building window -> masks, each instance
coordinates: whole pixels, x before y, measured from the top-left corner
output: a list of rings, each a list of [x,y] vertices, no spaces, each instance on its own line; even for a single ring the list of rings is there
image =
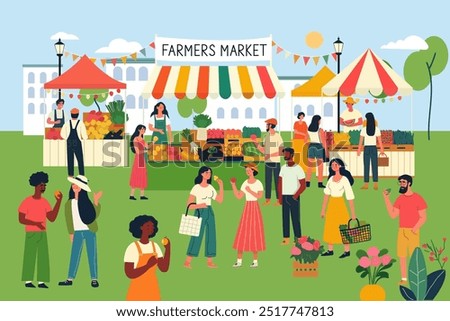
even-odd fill
[[[217,119],[224,119],[225,117],[224,108],[220,107],[217,110]]]
[[[308,105],[307,108],[307,116],[313,116],[315,115],[314,110],[314,106],[312,105]]]
[[[148,109],[148,99],[146,99],[141,96],[139,96],[139,109]]]
[[[28,83],[32,84],[33,83],[35,82],[35,77],[34,73],[30,72],[29,74],[28,72]]]
[[[302,84],[299,83],[297,83],[295,84],[293,89],[299,88],[298,87]]]
[[[35,98],[35,91],[33,87],[30,87],[28,90],[28,98]]]
[[[245,118],[248,119],[252,119],[253,117],[252,109],[249,107],[250,108],[246,108],[245,111]]]
[[[30,115],[35,113],[35,107],[33,103],[29,103],[31,104],[28,104],[28,114],[30,114]]]
[[[40,73],[40,83],[45,83],[47,80],[47,76],[45,72],[41,72],[43,73]]]
[[[322,116],[327,117],[333,117],[333,104],[332,104],[328,102],[329,103],[325,103],[324,108],[324,115]]]
[[[41,103],[40,106],[40,114],[45,114],[46,110],[46,105],[45,103]]]
[[[259,118],[262,119],[266,119],[267,115],[266,109],[265,107],[261,107],[259,110]]]
[[[51,110],[55,110],[57,107],[55,103],[52,103]]]
[[[57,90],[52,90],[52,98],[58,98],[59,96],[59,91]]]
[[[58,73],[54,72],[52,74],[52,79],[54,79],[58,77]]]
[[[298,104],[294,106],[294,116],[297,117],[298,113],[300,113],[302,110],[301,105],[298,105]]]
[[[42,88],[40,90],[40,98],[45,98],[45,90],[46,89]]]
[[[123,99],[121,95],[115,95],[113,98],[113,100],[123,100]],[[124,107],[127,108],[127,106]]]
[[[117,80],[122,80],[122,69],[119,67],[115,67],[113,73],[113,78],[115,78]]]
[[[239,117],[239,113],[238,108],[235,107],[231,109],[231,118],[234,119],[238,119]]]
[[[139,79],[140,81],[144,81],[148,80],[148,69],[145,67],[141,67],[139,70]]]
[[[135,81],[136,77],[135,76],[135,69],[132,67],[128,67],[126,70],[126,80],[129,81]]]
[[[128,95],[126,99],[126,108],[128,109],[132,109],[136,108],[135,101],[135,96],[133,95]]]

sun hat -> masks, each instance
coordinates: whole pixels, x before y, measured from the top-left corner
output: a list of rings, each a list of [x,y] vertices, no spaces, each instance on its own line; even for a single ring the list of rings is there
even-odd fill
[[[244,166],[246,169],[247,167],[255,171],[258,171],[258,168],[256,164],[252,162],[248,163],[247,162]]]
[[[349,96],[351,97],[347,97],[343,102],[347,104],[353,104],[351,105],[358,103],[358,100],[354,100],[353,97]]]
[[[276,126],[277,124],[277,120],[274,118],[270,118],[265,121],[267,124],[271,124]]]
[[[91,190],[89,186],[87,185],[88,181],[88,180],[85,176],[81,175],[79,175],[74,178],[75,177],[68,177],[68,181],[78,186],[82,189],[88,192],[91,192]]]

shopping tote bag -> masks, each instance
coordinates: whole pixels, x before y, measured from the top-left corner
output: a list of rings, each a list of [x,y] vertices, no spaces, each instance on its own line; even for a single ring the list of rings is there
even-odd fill
[[[188,215],[188,211],[190,206],[196,204],[194,203],[190,203],[187,207],[185,213],[181,215],[181,220],[179,229],[179,233],[184,235],[195,236],[199,236],[202,219],[200,216],[200,213],[197,208],[195,212],[197,214],[195,215]]]

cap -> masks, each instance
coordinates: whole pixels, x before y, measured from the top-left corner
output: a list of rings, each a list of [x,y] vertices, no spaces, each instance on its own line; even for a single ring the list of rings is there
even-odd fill
[[[79,109],[77,108],[72,108],[70,112],[72,114],[79,114]]]
[[[270,118],[265,121],[267,124],[271,124],[276,126],[277,124],[277,120],[274,118]]]

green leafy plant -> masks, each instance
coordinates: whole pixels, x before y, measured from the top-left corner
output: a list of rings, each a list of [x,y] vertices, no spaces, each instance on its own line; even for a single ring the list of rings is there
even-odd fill
[[[265,155],[258,150],[253,142],[246,142],[242,144],[242,151],[243,155],[248,156],[263,156]]]
[[[404,131],[398,130],[393,132],[393,143],[396,144],[414,144],[414,135],[413,133],[409,131]]]
[[[244,126],[242,132],[242,137],[245,138],[250,138],[252,134],[253,135],[257,135],[255,136],[259,138],[261,137],[261,129],[258,127],[248,127]]]
[[[208,149],[208,153],[212,155],[213,154],[217,153],[218,150],[216,146],[210,146]]]
[[[199,115],[194,116],[193,120],[194,126],[196,126],[198,128],[206,128],[212,124],[212,120],[210,116],[205,114],[197,114]]]
[[[308,236],[303,236],[296,240],[294,247],[293,246],[291,250],[291,258],[293,258],[297,261],[301,263],[312,263],[318,259],[319,255],[323,253],[324,249],[323,245],[321,245],[319,241],[312,238]]]
[[[381,279],[385,278],[389,278],[389,273],[385,271],[390,268],[397,261],[391,258],[389,254],[387,249],[379,250],[376,246],[368,248],[367,252],[363,250],[358,250],[356,254],[359,260],[356,268],[356,272],[359,273],[361,278],[368,278],[369,284],[375,284]]]
[[[111,116],[111,121],[115,124],[124,124],[127,120],[128,122],[128,115],[124,112],[124,108],[125,102],[122,100],[118,100],[114,101],[111,101],[108,105],[107,103],[106,107]]]
[[[359,144],[360,136],[360,130],[351,130],[347,133],[349,134],[349,139],[350,145],[357,145]]]
[[[191,129],[186,128],[181,131],[181,136],[185,139],[186,139],[187,142],[190,143],[193,141],[192,136],[190,130]]]

